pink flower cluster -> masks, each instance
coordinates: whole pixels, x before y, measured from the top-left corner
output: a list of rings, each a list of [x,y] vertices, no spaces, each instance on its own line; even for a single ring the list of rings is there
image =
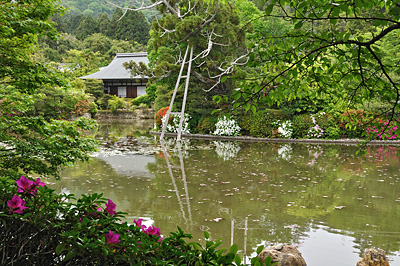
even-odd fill
[[[142,231],[148,235],[152,235],[159,236],[159,238],[158,242],[162,242],[161,232],[160,229],[154,226],[146,227],[146,225],[142,224],[143,219],[138,219],[133,221],[136,226],[139,227],[140,227],[141,231]]]
[[[29,195],[36,196],[38,189],[39,185],[40,186],[44,187],[45,183],[41,182],[40,178],[37,178],[36,181],[32,181],[23,176],[22,175],[20,179],[16,181],[17,187],[18,185],[17,193],[24,193]],[[10,209],[10,213],[13,213],[22,214],[24,209],[25,209],[29,208],[25,206],[26,202],[18,195],[14,195],[11,200],[7,200],[7,204]]]
[[[106,234],[105,235],[106,243],[110,245],[117,244],[120,242],[119,237],[121,235],[113,233],[110,229],[109,232]]]
[[[393,134],[397,131],[397,126],[389,125],[389,121],[383,122],[381,120],[380,124],[385,124],[381,126],[381,130],[379,130],[376,128],[368,128],[366,129],[367,137],[371,136],[370,135],[370,133],[373,137],[377,136],[376,137],[382,140],[385,139],[389,140],[393,140],[397,138],[397,137],[398,136]],[[386,128],[386,133],[385,131]]]
[[[45,184],[39,180],[41,179],[37,177],[36,181],[32,181],[28,179],[24,176],[20,176],[22,177],[18,180],[16,182],[18,186],[18,188],[17,192],[20,193],[26,193],[36,196],[37,191],[37,187],[40,186],[44,187]]]
[[[324,132],[324,130],[318,125],[315,117],[313,116],[315,115],[310,115],[311,118],[313,122],[313,125],[308,131],[307,137],[310,138],[319,138],[323,136]],[[324,113],[319,114],[322,115],[326,113]]]

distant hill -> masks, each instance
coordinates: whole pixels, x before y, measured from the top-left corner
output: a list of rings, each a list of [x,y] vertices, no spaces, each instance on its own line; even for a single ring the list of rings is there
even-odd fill
[[[61,5],[68,8],[64,18],[69,19],[78,15],[83,15],[85,16],[90,15],[94,18],[98,18],[101,14],[106,13],[111,18],[112,14],[114,13],[116,8],[105,0],[61,0]],[[117,5],[125,7],[141,6],[142,2],[146,5],[152,4],[151,0],[113,0],[109,1]],[[152,16],[158,13],[156,9],[151,9],[142,11],[148,21],[151,22]]]

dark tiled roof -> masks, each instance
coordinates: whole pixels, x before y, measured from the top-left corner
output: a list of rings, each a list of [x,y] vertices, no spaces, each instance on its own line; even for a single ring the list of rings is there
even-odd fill
[[[106,67],[95,73],[85,76],[79,78],[82,79],[87,79],[91,78],[96,79],[110,80],[129,79],[141,79],[141,76],[133,76],[132,78],[130,72],[123,67],[123,63],[131,61],[131,60],[137,63],[142,62],[147,65],[149,62],[147,57],[147,53],[118,53],[114,58],[110,64]]]

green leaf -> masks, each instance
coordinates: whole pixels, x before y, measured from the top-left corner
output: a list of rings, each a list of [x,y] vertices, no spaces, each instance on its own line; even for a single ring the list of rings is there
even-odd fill
[[[214,114],[220,112],[220,109],[214,109],[211,113],[212,116]]]
[[[76,253],[71,251],[69,252],[68,252],[64,259],[64,261],[67,261],[73,258],[74,256],[75,258]]]
[[[272,260],[270,255],[269,257],[268,255],[268,258],[267,256],[264,262],[266,266],[269,266],[270,265]]]
[[[241,265],[241,257],[238,255],[236,255],[235,258],[235,264],[237,265]]]
[[[301,20],[300,22],[296,23],[294,27],[294,29],[300,29],[302,27],[303,23]]]
[[[210,236],[208,232],[206,231],[204,231],[204,235],[205,239],[209,239]]]
[[[256,253],[259,254],[261,253],[264,248],[264,247],[265,246],[261,245],[257,247]]]
[[[207,241],[206,244],[206,248],[210,248],[214,243],[213,241]],[[208,239],[208,238],[207,237],[207,239]]]
[[[221,83],[223,83],[227,80],[227,76],[222,76],[221,81]]]
[[[343,41],[346,42],[348,41],[351,35],[351,33],[346,33],[343,38]]]
[[[251,110],[253,113],[254,115],[256,112],[256,106],[255,105],[251,105]]]
[[[57,245],[56,250],[55,250],[57,255],[61,254],[64,249],[65,251],[65,243],[60,243],[62,244]]]
[[[230,248],[229,252],[235,254],[237,253],[238,249],[238,245],[237,244],[233,244]]]
[[[265,12],[264,10],[265,16],[271,15],[270,14],[272,13],[274,5],[272,4],[270,4],[270,5],[266,7]]]
[[[213,101],[217,103],[218,105],[220,103],[222,98],[220,97],[222,96],[216,95],[214,96],[213,97]]]

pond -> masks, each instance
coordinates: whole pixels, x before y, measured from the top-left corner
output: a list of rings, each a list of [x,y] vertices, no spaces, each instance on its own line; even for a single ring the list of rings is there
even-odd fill
[[[58,191],[67,191],[78,196],[84,193],[104,193],[104,197],[112,199],[117,205],[117,210],[126,212],[128,222],[142,217],[148,225],[155,225],[165,234],[176,230],[177,225],[193,236],[193,242],[203,238],[203,231],[208,231],[213,239],[222,239],[225,248],[233,242],[238,244],[242,254],[252,257],[258,245],[272,245],[278,243],[294,244],[302,253],[308,266],[355,266],[365,248],[376,247],[384,249],[391,265],[400,265],[400,239],[399,148],[395,146],[367,146],[367,155],[357,153],[357,146],[296,144],[231,142],[184,139],[180,145],[169,137],[162,146],[157,138],[148,134],[153,122],[149,121],[143,124],[101,124],[96,136],[102,143],[100,151],[94,154],[90,163],[80,163],[64,170],[60,181],[51,180],[51,186]]]

